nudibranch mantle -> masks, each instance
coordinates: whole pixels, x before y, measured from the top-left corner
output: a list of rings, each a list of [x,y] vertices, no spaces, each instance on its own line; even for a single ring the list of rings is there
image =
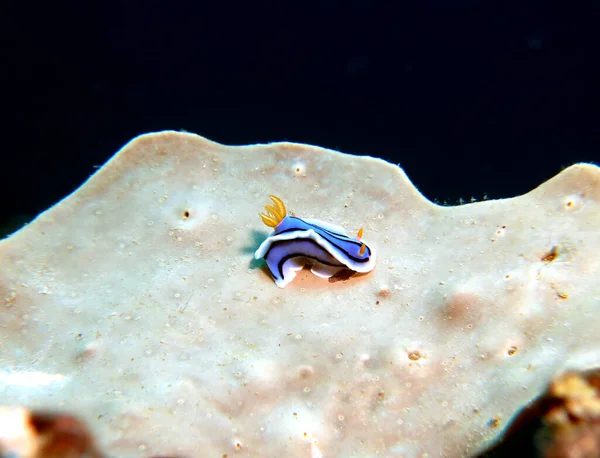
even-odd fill
[[[345,269],[356,272],[365,273],[371,271],[375,267],[376,259],[375,251],[364,243],[360,229],[357,237],[350,237],[344,228],[333,224],[313,219],[303,219],[293,216],[289,216],[282,201],[275,196],[269,196],[275,205],[266,205],[267,214],[260,214],[263,222],[274,230],[260,246],[255,253],[255,259],[264,258],[277,286],[283,288],[295,278],[296,272],[302,269],[305,265],[310,264],[312,273],[323,278],[330,278],[338,272]]]

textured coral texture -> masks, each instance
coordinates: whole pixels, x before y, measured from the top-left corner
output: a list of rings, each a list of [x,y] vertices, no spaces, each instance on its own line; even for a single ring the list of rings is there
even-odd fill
[[[524,196],[451,207],[436,206],[419,193],[399,167],[374,158],[352,156],[312,146],[288,143],[227,147],[189,133],[163,132],[140,136],[130,142],[79,189],[0,244],[0,327],[0,404],[69,411],[82,417],[108,456],[147,457],[154,455],[224,457],[454,457],[477,454],[498,440],[516,412],[543,391],[556,373],[600,367],[600,284],[598,280],[600,237],[600,174],[597,166],[582,164],[572,166]],[[257,216],[271,193],[279,196],[296,216],[320,219],[346,227],[351,234],[363,226],[365,240],[379,252],[375,271],[333,283],[302,271],[286,289],[277,288],[262,262],[253,260],[253,252],[269,232]]]

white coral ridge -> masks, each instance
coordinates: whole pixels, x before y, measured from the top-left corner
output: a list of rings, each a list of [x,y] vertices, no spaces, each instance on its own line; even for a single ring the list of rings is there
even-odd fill
[[[83,417],[108,455],[126,458],[157,455],[231,457],[451,457],[476,454],[497,441],[517,411],[539,394],[557,371],[598,367],[600,360],[600,283],[598,279],[600,240],[600,171],[595,165],[575,164],[524,196],[451,207],[436,206],[420,194],[399,167],[374,158],[352,156],[312,146],[288,143],[227,147],[188,133],[163,132],[143,135],[131,141],[79,189],[0,244],[1,355],[0,404],[69,411]],[[303,271],[285,290],[278,289],[263,264],[253,260],[253,252],[269,232],[257,217],[270,193],[281,197],[293,213],[342,225],[353,233],[361,226],[380,256],[373,273],[331,283]]]

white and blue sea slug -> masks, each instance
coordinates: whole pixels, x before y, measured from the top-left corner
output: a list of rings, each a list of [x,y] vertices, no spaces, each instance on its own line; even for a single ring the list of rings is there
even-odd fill
[[[278,197],[270,195],[273,204],[266,205],[267,214],[259,214],[264,224],[275,229],[260,246],[255,253],[255,259],[264,258],[277,286],[283,288],[295,278],[295,272],[310,264],[312,273],[323,278],[329,278],[343,270],[364,273],[371,271],[375,267],[376,259],[375,251],[361,240],[363,231],[361,227],[356,237],[350,237],[343,227],[317,220],[300,218],[288,215],[284,204]]]

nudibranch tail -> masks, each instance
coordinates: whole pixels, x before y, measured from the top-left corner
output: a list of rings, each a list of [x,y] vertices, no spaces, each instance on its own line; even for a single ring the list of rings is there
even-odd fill
[[[274,205],[270,204],[266,205],[265,208],[267,210],[267,214],[259,213],[259,217],[260,216],[264,224],[268,226],[274,228],[286,217],[287,213],[285,206],[280,198],[270,194],[269,198],[273,201]]]

